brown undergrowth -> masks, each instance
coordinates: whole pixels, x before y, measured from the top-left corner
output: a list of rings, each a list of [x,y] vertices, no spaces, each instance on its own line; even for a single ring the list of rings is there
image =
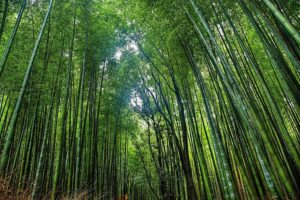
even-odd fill
[[[30,200],[30,190],[20,190],[14,189],[16,188],[11,185],[10,186],[8,179],[2,178],[0,178],[0,200]]]
[[[10,184],[9,183],[9,179],[7,178],[0,178],[0,200],[31,200],[31,190],[29,189],[21,190],[15,189],[17,188]],[[86,192],[83,192],[76,195],[73,195],[69,197],[62,197],[58,199],[62,200],[85,200],[87,197],[88,196]],[[43,200],[48,200],[50,199],[50,195],[44,197]]]

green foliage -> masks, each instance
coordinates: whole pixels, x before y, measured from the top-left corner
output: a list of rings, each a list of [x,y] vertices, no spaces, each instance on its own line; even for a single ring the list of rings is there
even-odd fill
[[[0,58],[4,64],[0,68],[0,144],[2,176],[12,174],[9,181],[20,189],[32,182],[32,199],[39,199],[48,194],[46,198],[59,199],[62,195],[74,196],[86,190],[90,197],[102,199],[116,199],[128,193],[130,199],[258,199],[296,199],[299,195],[300,145],[299,133],[300,95],[299,2],[292,0],[204,0],[106,0],[100,1],[78,0],[56,0],[47,19],[48,0],[24,1],[0,1],[1,32],[0,37]],[[19,25],[17,17],[23,2],[26,6]],[[34,51],[34,46],[40,38],[39,48]]]

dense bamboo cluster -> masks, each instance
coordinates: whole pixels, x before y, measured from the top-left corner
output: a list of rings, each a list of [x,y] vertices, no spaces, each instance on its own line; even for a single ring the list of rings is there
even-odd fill
[[[59,199],[63,196],[79,197],[84,192],[84,199],[160,199],[164,200],[231,199],[296,199],[300,197],[300,26],[299,19],[300,7],[296,0],[239,0],[134,0],[126,1],[116,0],[100,1],[78,0],[23,0],[15,1],[5,0],[0,2],[0,176],[18,190],[31,190],[31,199]]]

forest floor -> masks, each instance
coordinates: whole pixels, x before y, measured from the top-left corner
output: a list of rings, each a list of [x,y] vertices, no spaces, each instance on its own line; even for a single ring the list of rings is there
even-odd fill
[[[28,190],[19,191],[15,190],[13,186],[8,183],[7,179],[2,179],[4,178],[0,179],[0,200],[29,200],[30,198],[30,191]]]
[[[31,200],[31,191],[28,189],[20,190],[14,189],[16,188],[12,185],[10,185],[8,180],[3,178],[0,178],[0,200]],[[76,195],[78,197],[65,197],[59,198],[62,200],[77,200],[84,199],[84,196],[85,198],[87,194],[86,193],[83,193]],[[51,197],[47,196],[42,199],[46,200],[51,199],[49,198]]]

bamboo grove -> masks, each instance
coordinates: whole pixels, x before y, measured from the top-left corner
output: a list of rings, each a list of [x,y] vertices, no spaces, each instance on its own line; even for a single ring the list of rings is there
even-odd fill
[[[31,199],[60,199],[66,197],[81,199],[191,200],[204,199],[299,199],[300,192],[300,3],[296,0],[97,0],[0,0],[0,174],[16,191],[29,190]]]

